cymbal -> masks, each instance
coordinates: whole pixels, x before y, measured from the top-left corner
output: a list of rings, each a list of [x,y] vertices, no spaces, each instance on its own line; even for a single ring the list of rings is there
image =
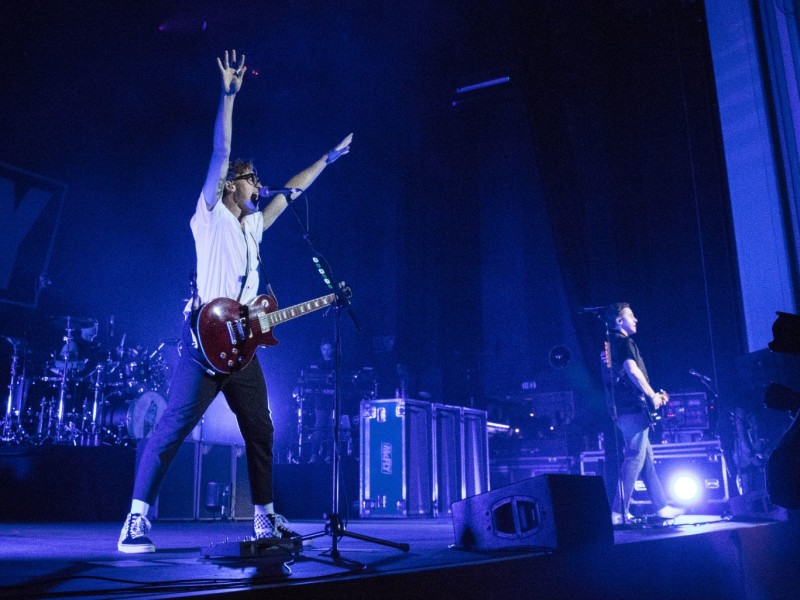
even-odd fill
[[[0,339],[1,338],[5,340],[13,346],[18,346],[25,342],[24,338],[17,338],[9,336],[4,335],[0,335]]]
[[[67,316],[51,316],[49,319],[50,324],[58,328],[63,329],[71,328],[74,329],[82,329],[94,327],[98,325],[98,321],[96,319],[89,317]]]

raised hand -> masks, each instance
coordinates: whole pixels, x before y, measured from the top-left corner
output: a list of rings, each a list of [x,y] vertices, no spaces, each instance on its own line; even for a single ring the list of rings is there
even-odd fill
[[[326,164],[330,164],[345,154],[349,153],[353,135],[352,133],[345,138],[333,149],[328,152],[326,156]]]
[[[237,66],[236,63],[236,50],[232,50],[229,57],[229,52],[225,50],[224,61],[217,57],[217,61],[222,78],[222,85],[223,93],[227,95],[235,95],[241,88],[243,77],[247,69],[244,64],[245,60],[244,54],[241,55]],[[231,62],[235,65],[231,67]]]

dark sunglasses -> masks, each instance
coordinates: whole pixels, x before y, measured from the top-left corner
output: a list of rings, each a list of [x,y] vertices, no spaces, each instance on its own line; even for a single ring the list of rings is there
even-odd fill
[[[261,185],[261,183],[256,173],[252,172],[242,175],[238,176],[233,179],[234,181],[239,180],[248,180],[252,185],[257,187]]]

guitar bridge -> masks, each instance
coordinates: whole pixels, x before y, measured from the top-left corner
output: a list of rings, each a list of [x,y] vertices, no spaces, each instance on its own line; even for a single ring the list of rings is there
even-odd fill
[[[246,336],[244,322],[243,324],[244,319],[238,319],[234,321],[227,321],[226,324],[231,344],[235,345],[239,342],[244,340]]]

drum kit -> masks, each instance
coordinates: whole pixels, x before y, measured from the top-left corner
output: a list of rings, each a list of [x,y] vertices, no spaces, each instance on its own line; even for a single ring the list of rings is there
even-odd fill
[[[334,372],[312,365],[306,369],[302,370],[293,394],[296,403],[297,433],[293,446],[289,452],[288,461],[294,463],[304,463],[330,460],[333,440],[333,426],[332,415],[335,391]],[[339,428],[340,456],[351,456],[357,451],[358,416],[360,401],[377,398],[378,382],[375,372],[371,367],[364,367],[351,373],[343,378],[341,391]]]
[[[7,399],[0,423],[0,446],[39,446],[49,444],[60,444],[82,446],[131,445],[148,436],[166,407],[166,397],[177,351],[177,340],[164,340],[153,350],[140,347],[125,347],[125,334],[113,348],[106,348],[94,342],[99,327],[96,319],[71,316],[57,316],[47,320],[51,330],[63,331],[59,350],[52,352],[37,362],[24,339],[0,336],[12,346]]]

